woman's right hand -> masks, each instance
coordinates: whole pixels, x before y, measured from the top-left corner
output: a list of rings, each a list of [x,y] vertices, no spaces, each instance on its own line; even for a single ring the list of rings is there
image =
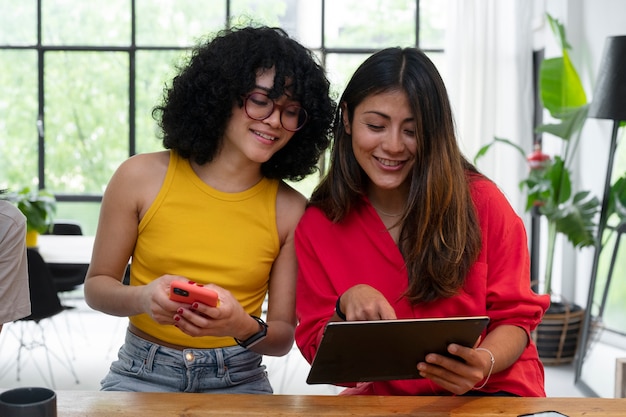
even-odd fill
[[[184,277],[172,275],[163,275],[142,287],[142,291],[140,301],[142,307],[142,311],[147,314],[158,323],[164,325],[170,325],[175,323],[173,317],[180,306],[180,303],[170,300],[169,297],[170,286],[171,282],[178,280],[185,281],[189,280]]]
[[[385,297],[377,289],[365,284],[359,284],[349,289],[341,295],[340,304],[341,311],[344,313],[348,321],[365,320],[392,320],[397,318],[395,311]]]

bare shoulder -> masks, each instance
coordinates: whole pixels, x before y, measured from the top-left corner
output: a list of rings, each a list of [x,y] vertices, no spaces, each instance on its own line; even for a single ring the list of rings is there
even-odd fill
[[[277,198],[277,211],[281,210],[285,210],[291,212],[296,212],[300,215],[303,213],[306,206],[307,200],[301,193],[286,183],[281,181],[279,185],[278,193]]]
[[[105,199],[116,204],[131,204],[134,210],[141,212],[154,200],[160,189],[166,175],[169,162],[169,151],[161,151],[152,153],[138,154],[131,157],[124,161],[117,169],[110,181],[105,192]]]
[[[292,233],[295,229],[306,207],[307,201],[306,197],[289,185],[282,181],[281,180],[279,187],[277,196],[276,207],[277,222],[279,233],[282,239]]]
[[[161,184],[166,174],[169,160],[169,151],[140,154],[135,155],[122,162],[114,174],[107,188],[127,188],[132,187],[136,191],[140,191],[141,187],[149,187],[155,183]]]
[[[161,151],[159,152],[137,154],[124,161],[117,170],[116,175],[120,173],[125,176],[129,175],[135,178],[144,176],[148,177],[166,173],[169,162],[169,151]]]

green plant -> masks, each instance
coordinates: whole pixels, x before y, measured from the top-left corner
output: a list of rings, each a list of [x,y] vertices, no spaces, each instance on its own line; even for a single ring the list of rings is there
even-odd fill
[[[50,229],[53,223],[54,217],[56,213],[56,200],[53,194],[43,189],[32,189],[29,187],[25,187],[15,192],[10,192],[0,195],[0,198],[13,202],[25,216],[27,220],[27,232],[34,231],[40,233],[44,233]]]
[[[562,139],[562,153],[553,157],[543,154],[539,145],[527,158],[530,166],[529,175],[520,182],[520,188],[526,190],[527,199],[526,206],[527,212],[535,208],[547,219],[548,231],[546,254],[546,265],[543,292],[552,295],[552,275],[556,237],[560,232],[576,249],[595,245],[596,227],[595,218],[600,206],[600,201],[587,190],[575,192],[572,189],[572,178],[571,163],[579,142],[581,131],[587,116],[589,106],[585,92],[577,72],[569,57],[568,51],[571,47],[567,41],[564,26],[548,14],[547,18],[562,52],[562,56],[543,60],[541,64],[539,86],[542,104],[556,122],[539,126],[536,130]],[[502,143],[515,147],[525,158],[526,154],[521,147],[505,139],[495,138],[492,142],[481,148],[474,158],[475,163],[493,144]]]

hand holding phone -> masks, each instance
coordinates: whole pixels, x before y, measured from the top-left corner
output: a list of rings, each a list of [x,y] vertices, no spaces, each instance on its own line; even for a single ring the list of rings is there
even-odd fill
[[[205,287],[201,284],[198,284],[193,281],[183,282],[185,281],[173,281],[170,285],[170,294],[169,296],[171,300],[188,304],[192,304],[195,302],[199,302],[215,308],[218,303],[218,293]]]

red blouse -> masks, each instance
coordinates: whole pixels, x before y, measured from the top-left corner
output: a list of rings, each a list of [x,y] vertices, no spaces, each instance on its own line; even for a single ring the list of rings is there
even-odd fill
[[[537,326],[549,304],[549,295],[536,295],[530,287],[528,242],[524,224],[494,183],[486,179],[478,179],[471,182],[472,196],[479,218],[483,241],[480,255],[469,273],[462,291],[457,296],[412,306],[402,295],[407,287],[408,279],[401,253],[372,206],[367,202],[354,209],[341,223],[331,223],[318,208],[308,207],[296,231],[295,240],[299,266],[296,306],[299,322],[295,336],[298,347],[309,363],[313,360],[325,325],[333,314],[337,297],[356,284],[368,284],[381,292],[395,309],[398,318],[417,318],[485,315],[491,317],[486,333],[503,324],[519,326],[529,334]],[[492,375],[482,392],[504,391],[521,396],[544,396],[544,372],[534,344],[531,340],[519,359],[508,369]],[[362,383],[343,392],[347,394],[398,395],[445,395],[449,393],[427,379],[413,379]]]

